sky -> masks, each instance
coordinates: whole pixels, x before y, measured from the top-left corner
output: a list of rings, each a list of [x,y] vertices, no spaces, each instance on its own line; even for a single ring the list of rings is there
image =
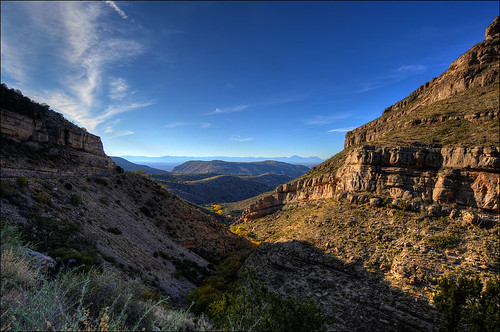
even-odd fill
[[[327,159],[342,150],[346,132],[380,116],[385,108],[404,98],[421,85],[444,72],[453,61],[475,44],[483,40],[485,29],[499,13],[499,2],[459,1],[427,2],[265,1],[215,2],[133,1],[67,2],[1,1],[1,81],[36,101],[46,103],[72,121],[101,137],[107,155],[274,157],[297,155]]]

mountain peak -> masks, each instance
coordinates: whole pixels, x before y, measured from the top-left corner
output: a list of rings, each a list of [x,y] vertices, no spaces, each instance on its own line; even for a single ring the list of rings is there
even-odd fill
[[[486,29],[485,34],[485,38],[486,40],[490,39],[497,38],[500,36],[500,20],[498,16],[493,20],[493,21]]]

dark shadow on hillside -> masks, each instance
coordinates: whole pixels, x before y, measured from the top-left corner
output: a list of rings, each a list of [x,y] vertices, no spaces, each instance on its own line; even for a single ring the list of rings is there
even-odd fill
[[[439,318],[438,312],[425,301],[417,300],[399,289],[392,287],[380,276],[370,273],[360,263],[347,263],[326,254],[309,243],[301,241],[293,241],[277,243],[262,243],[245,263],[245,267],[251,267],[255,268],[260,281],[271,290],[285,297],[310,298],[321,307],[323,312],[328,317],[327,330],[343,331],[347,330],[370,331],[422,331],[437,330]]]

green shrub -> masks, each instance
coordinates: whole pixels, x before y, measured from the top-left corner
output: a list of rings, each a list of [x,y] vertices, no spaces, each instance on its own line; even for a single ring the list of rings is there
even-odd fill
[[[76,250],[72,249],[71,250],[63,248],[60,248],[49,252],[49,256],[55,258],[58,262],[62,264],[66,264],[70,259],[74,259],[76,262],[70,268],[76,268],[81,271],[86,271],[86,272],[90,270],[94,264],[95,260],[95,252],[80,252]]]
[[[108,183],[107,179],[98,177],[96,177],[95,179],[94,177],[94,182],[97,182],[95,183],[105,186],[109,185],[108,184]]]
[[[35,189],[31,195],[34,200],[39,203],[44,204],[49,204],[51,201],[51,197],[46,192],[41,189]]]
[[[441,233],[429,237],[427,240],[430,244],[436,248],[440,249],[444,249],[448,248],[451,249],[456,247],[460,242],[460,238],[457,236],[453,234],[445,233]]]
[[[72,184],[68,182],[67,181],[64,185],[65,189],[70,190],[72,190]]]
[[[300,300],[292,298],[284,299],[268,290],[265,286],[259,284],[255,271],[250,269],[244,272],[239,280],[235,284],[230,291],[226,292],[220,300],[215,301],[209,305],[211,316],[215,327],[224,330],[240,330],[248,331],[252,330],[261,331],[314,331],[321,330],[324,324],[324,320],[320,313],[320,309],[310,300]]]
[[[20,188],[24,188],[28,186],[28,179],[26,177],[22,176],[16,179],[16,185]]]
[[[143,177],[147,177],[147,174],[142,170],[135,170],[130,172],[133,174],[139,175]]]
[[[78,194],[73,194],[70,198],[70,203],[75,206],[79,206],[82,202],[82,196]]]
[[[47,252],[61,248],[75,248],[79,243],[74,238],[81,227],[77,222],[66,220],[62,220],[50,217],[35,216],[31,218],[21,227],[21,231],[25,240],[35,244],[38,251]]]
[[[436,308],[443,316],[443,320],[440,326],[440,331],[499,331],[500,321],[500,280],[498,277],[492,280],[488,281],[483,290],[483,285],[479,278],[471,279],[461,277],[456,280],[445,278],[440,281],[438,293],[433,298]]]
[[[122,234],[122,232],[119,228],[115,227],[110,227],[105,230],[113,234],[120,235]]]
[[[14,185],[9,181],[4,180],[0,180],[0,198],[5,198],[13,196],[16,192],[17,191]]]

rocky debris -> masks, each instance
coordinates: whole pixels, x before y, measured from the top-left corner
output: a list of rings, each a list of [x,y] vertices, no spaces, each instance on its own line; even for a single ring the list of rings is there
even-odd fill
[[[310,244],[298,241],[267,243],[261,244],[245,263],[244,268],[255,268],[260,281],[271,290],[285,297],[310,298],[318,305],[329,319],[327,329],[332,330],[407,331],[429,331],[436,330],[438,319],[437,312],[424,301],[417,300],[390,286],[380,278],[367,272],[359,263],[347,263],[325,254]],[[407,273],[401,269],[403,275]]]
[[[52,258],[36,251],[27,248],[26,252],[26,256],[30,259],[32,266],[40,272],[47,275],[54,273],[56,269],[57,262]]]

